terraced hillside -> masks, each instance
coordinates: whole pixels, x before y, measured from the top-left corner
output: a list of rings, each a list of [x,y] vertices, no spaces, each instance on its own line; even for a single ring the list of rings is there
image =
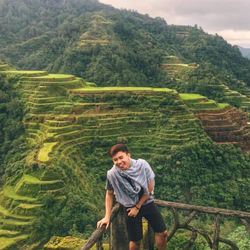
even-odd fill
[[[230,104],[231,105],[241,109],[242,111],[247,112],[249,117],[250,117],[250,88],[248,87],[244,84],[240,89],[241,90],[234,90],[230,87],[225,84],[221,83],[219,84],[215,84],[207,83],[205,87],[211,91],[209,92],[215,92],[213,93],[219,92],[221,96],[218,98],[221,102],[225,102]]]
[[[11,66],[7,65],[9,64],[2,63],[0,60],[0,71],[5,71],[12,70]]]
[[[221,83],[219,84],[214,84],[208,83],[207,86],[211,91],[217,91],[221,93],[220,101],[226,102],[238,108],[240,108],[243,110],[241,111],[247,112],[250,116],[250,88],[243,83],[241,83],[242,85],[239,90],[233,90],[231,87]]]
[[[106,158],[103,151],[116,141],[129,141],[136,155],[144,151],[145,157],[151,152],[151,157],[156,157],[160,154],[164,154],[188,141],[197,141],[205,135],[202,131],[197,118],[187,110],[185,105],[179,100],[176,92],[168,89],[134,88],[87,88],[87,84],[71,75],[52,75],[42,71],[19,71],[11,70],[4,73],[10,75],[17,75],[21,77],[18,86],[25,101],[26,115],[24,119],[27,140],[31,148],[26,157],[27,166],[39,166],[37,171],[25,175],[13,185],[5,185],[1,194],[1,239],[4,243],[3,248],[18,244],[32,237],[30,233],[41,213],[44,206],[43,195],[53,194],[59,204],[63,202],[67,193],[64,185],[71,180],[81,187],[83,194],[89,196],[94,189],[95,181],[89,179],[99,170],[85,167],[91,164],[91,160],[96,157]],[[65,166],[56,175],[54,172],[58,164]],[[89,151],[93,154],[92,158],[87,158]],[[104,177],[106,169],[101,170]]]
[[[65,91],[64,86],[67,85],[68,89],[83,86],[82,80],[69,75],[48,75],[48,73],[43,71],[17,71],[12,69],[1,67],[3,73],[9,76],[19,76],[20,80],[17,86],[21,93],[26,106],[26,115],[24,122],[26,126],[27,142],[30,146],[30,150],[25,157],[26,159],[27,168],[38,167],[35,172],[29,174],[25,174],[18,180],[13,183],[4,186],[0,196],[1,203],[0,210],[0,216],[1,228],[0,233],[1,249],[5,249],[17,246],[22,246],[21,242],[29,241],[32,236],[34,242],[36,240],[32,234],[38,222],[39,216],[44,210],[45,203],[43,199],[47,197],[53,196],[56,203],[59,204],[63,203],[65,199],[64,181],[60,175],[56,177],[55,171],[47,168],[54,165],[49,163],[49,156],[53,147],[58,143],[57,139],[52,136],[57,134],[48,130],[60,130],[59,124],[55,123],[54,116],[61,113],[65,116],[70,113],[73,106],[71,101],[65,102]],[[37,244],[33,242],[32,246],[39,245],[41,238],[39,235]],[[47,164],[46,167],[42,167],[42,163]],[[67,123],[64,121],[58,121],[58,123]],[[49,129],[46,124],[50,124]],[[33,172],[30,168],[29,172]]]
[[[111,163],[106,154],[107,149],[116,142],[128,142],[134,157],[144,157],[151,162],[168,157],[177,149],[190,143],[196,144],[203,140],[209,140],[201,125],[200,121],[177,92],[166,88],[107,87],[103,88],[92,87],[81,79],[71,75],[48,74],[44,71],[17,71],[0,64],[2,75],[19,76],[19,81],[16,87],[20,93],[25,104],[26,113],[23,121],[26,128],[26,136],[29,149],[25,155],[24,171],[20,178],[15,177],[2,187],[0,195],[0,249],[24,249],[35,248],[42,244],[60,228],[69,227],[74,225],[65,225],[65,216],[60,222],[61,210],[66,213],[68,206],[74,214],[75,205],[81,201],[82,217],[77,225],[83,231],[92,226],[100,212],[98,208],[102,206],[103,188],[106,172]],[[74,204],[72,199],[77,193],[77,197]],[[67,218],[71,218],[73,214],[69,214]],[[226,107],[221,107],[222,111]]]
[[[244,88],[242,88],[241,92],[235,91],[236,90],[231,90],[229,87],[221,85],[219,85],[224,91],[225,95],[224,100],[230,103],[235,103],[244,111],[250,113],[250,89],[246,87]]]
[[[182,76],[192,71],[196,68],[198,67],[198,65],[194,63],[194,64],[175,63],[165,63],[167,64],[162,64],[161,67],[164,71],[166,71],[169,76],[176,81],[180,81],[182,78]]]
[[[241,109],[243,111],[248,113],[250,118],[250,88],[244,81],[232,80],[229,76],[226,82],[225,78],[223,81],[219,80],[215,81],[215,77],[212,72],[208,73],[208,77],[204,71],[202,77],[205,79],[198,79],[195,70],[199,68],[199,64],[195,63],[185,63],[185,61],[176,56],[172,55],[173,56],[165,56],[164,62],[161,66],[173,80],[175,82],[172,87],[177,89],[188,89],[185,91],[192,92],[195,90],[202,94],[207,93],[211,98],[215,98],[221,102],[229,103],[231,105]],[[193,83],[192,77],[196,78],[197,82]]]
[[[214,141],[218,143],[225,143],[236,144],[240,146],[244,151],[250,151],[250,123],[249,125],[247,114],[232,107],[225,103],[217,103],[213,100],[209,100],[205,97],[197,94],[181,94],[180,96],[189,107],[195,112],[196,116],[200,119],[205,130],[212,139]]]
[[[165,56],[164,59],[163,64],[162,62],[161,67],[167,74],[168,75],[177,82],[182,80],[184,76],[185,76],[191,72],[195,69],[199,67],[199,64],[195,63],[187,63],[178,57],[173,55],[167,55],[169,56]]]

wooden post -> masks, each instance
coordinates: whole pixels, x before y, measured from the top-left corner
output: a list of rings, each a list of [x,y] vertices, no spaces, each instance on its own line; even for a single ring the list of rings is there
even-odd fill
[[[102,237],[100,237],[97,242],[96,245],[96,250],[103,250],[102,241]]]
[[[105,230],[105,226],[100,227],[102,228],[97,228],[92,234],[87,241],[80,249],[81,250],[89,250],[98,240],[102,235],[103,234]]]
[[[214,231],[213,244],[212,250],[218,250],[219,248],[219,244],[220,228],[220,223],[219,221],[220,217],[217,213],[217,215],[215,215],[214,227]]]
[[[154,233],[150,225],[147,220],[143,218],[142,222],[143,226],[143,237],[142,241],[140,245],[140,250],[154,250]]]
[[[117,215],[113,220],[111,224],[110,241],[110,250],[128,250],[129,244],[127,231],[126,222],[126,214],[125,208],[121,207],[121,208]]]
[[[241,219],[241,221],[245,227],[250,237],[250,226],[247,221],[246,219]]]
[[[91,235],[87,241],[80,249],[81,250],[88,250],[97,242],[99,238],[101,238],[103,234],[106,230],[105,225],[100,228],[97,228]],[[110,221],[114,221],[113,220],[119,211],[120,209],[120,205],[117,203],[112,209],[112,211]]]

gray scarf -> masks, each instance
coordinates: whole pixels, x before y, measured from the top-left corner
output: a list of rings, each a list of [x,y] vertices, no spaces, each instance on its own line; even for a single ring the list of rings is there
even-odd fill
[[[148,193],[148,180],[145,165],[145,161],[141,159],[135,160],[131,158],[131,164],[129,168],[125,171],[120,169],[114,165],[107,173],[107,177],[113,187],[115,196],[117,201],[126,207],[131,207],[135,205],[138,201],[141,190],[145,193]]]

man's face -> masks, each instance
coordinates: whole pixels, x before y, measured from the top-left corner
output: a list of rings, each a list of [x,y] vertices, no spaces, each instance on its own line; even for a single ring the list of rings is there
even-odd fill
[[[131,162],[130,154],[125,152],[120,151],[112,157],[113,162],[116,166],[122,170],[125,170],[129,168],[130,166],[130,160]]]

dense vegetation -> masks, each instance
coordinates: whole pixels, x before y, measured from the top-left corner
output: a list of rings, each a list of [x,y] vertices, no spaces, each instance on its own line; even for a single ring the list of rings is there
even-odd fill
[[[12,0],[0,0],[0,57],[20,68],[38,69],[56,73],[61,72],[77,75],[49,74],[45,71],[16,71],[0,62],[0,70],[6,73],[0,75],[0,172],[1,177],[0,190],[0,241],[9,246],[17,244],[24,247],[20,242],[25,242],[35,248],[42,246],[52,235],[85,237],[94,229],[97,219],[102,215],[106,172],[112,164],[106,153],[109,147],[117,142],[127,142],[134,158],[142,157],[149,161],[156,173],[156,196],[160,199],[249,211],[250,156],[234,145],[217,145],[209,138],[196,115],[199,111],[212,109],[216,112],[231,107],[217,102],[227,102],[250,113],[250,61],[242,57],[238,48],[230,45],[217,35],[211,36],[198,27],[168,25],[162,18],[151,18],[133,11],[117,10],[93,0]],[[237,239],[246,232],[239,227],[229,237]],[[172,250],[183,241],[186,236],[181,235],[172,244]],[[194,95],[180,94],[177,92],[200,93],[210,99]],[[100,86],[110,86],[95,89],[93,82]]]
[[[23,152],[25,152],[24,133],[24,127],[22,121],[24,113],[22,101],[20,99],[20,95],[14,90],[14,86],[15,86],[18,79],[16,78],[5,79],[1,74],[0,76],[0,143],[0,186],[2,186],[4,174],[9,173],[10,175],[13,174],[18,175],[18,171],[23,171],[20,169],[14,169],[14,165],[16,165],[16,161],[20,160],[23,156]]]
[[[98,88],[88,87],[88,83],[71,75],[48,74],[43,71],[19,71],[7,70],[5,75],[19,75],[18,84],[2,77],[2,89],[6,88],[4,82],[11,88],[8,92],[8,96],[20,95],[26,114],[22,113],[16,109],[18,115],[14,115],[17,125],[23,120],[26,127],[25,138],[30,148],[22,148],[11,145],[11,157],[5,160],[5,181],[0,198],[1,203],[0,211],[4,216],[2,220],[4,230],[0,232],[9,236],[1,238],[5,245],[12,245],[25,240],[27,244],[43,245],[52,235],[71,235],[85,237],[94,229],[96,221],[103,213],[103,201],[106,172],[111,164],[106,152],[111,145],[117,142],[127,142],[134,158],[143,157],[149,161],[156,173],[156,196],[165,200],[172,200],[196,204],[244,210],[249,210],[249,156],[242,153],[240,149],[234,146],[218,146],[212,143],[202,128],[199,121],[183,101],[201,97],[203,101],[201,108],[205,108],[204,97],[197,95],[179,94],[175,91],[167,88],[115,87]],[[8,148],[2,148],[3,156],[9,152]],[[207,101],[208,109],[216,104]],[[215,109],[223,109],[227,106],[217,105]],[[14,133],[18,136],[24,134],[22,130]],[[13,230],[22,227],[19,232]],[[10,235],[18,234],[14,238]],[[10,211],[10,203],[13,207]]]
[[[177,150],[163,165],[161,160],[155,164],[159,175],[158,179],[159,185],[157,189],[159,198],[175,201],[186,201],[184,202],[200,205],[209,205],[209,206],[243,210],[248,212],[250,208],[249,192],[246,188],[250,179],[249,170],[249,156],[245,156],[237,149],[230,145],[214,145],[207,142],[203,142],[198,145],[190,144],[185,145],[181,150]],[[160,175],[161,171],[169,174],[167,175]]]
[[[202,64],[207,63],[215,66],[217,75],[230,75],[234,78],[245,81],[249,84],[250,74],[250,61],[242,56],[238,48],[230,45],[219,36],[209,35],[197,27],[179,26],[169,25],[161,18],[151,18],[147,15],[142,15],[134,11],[117,10],[109,6],[101,4],[97,1],[75,0],[57,0],[47,1],[35,0],[31,1],[27,0],[12,1],[0,0],[0,29],[2,35],[0,39],[0,56],[4,58],[9,62],[20,68],[39,69],[45,69],[51,72],[67,72],[83,77],[89,81],[93,81],[100,85],[137,85],[164,86],[171,82],[171,78],[163,71],[160,65],[168,61],[168,56],[177,56],[181,62]]]

